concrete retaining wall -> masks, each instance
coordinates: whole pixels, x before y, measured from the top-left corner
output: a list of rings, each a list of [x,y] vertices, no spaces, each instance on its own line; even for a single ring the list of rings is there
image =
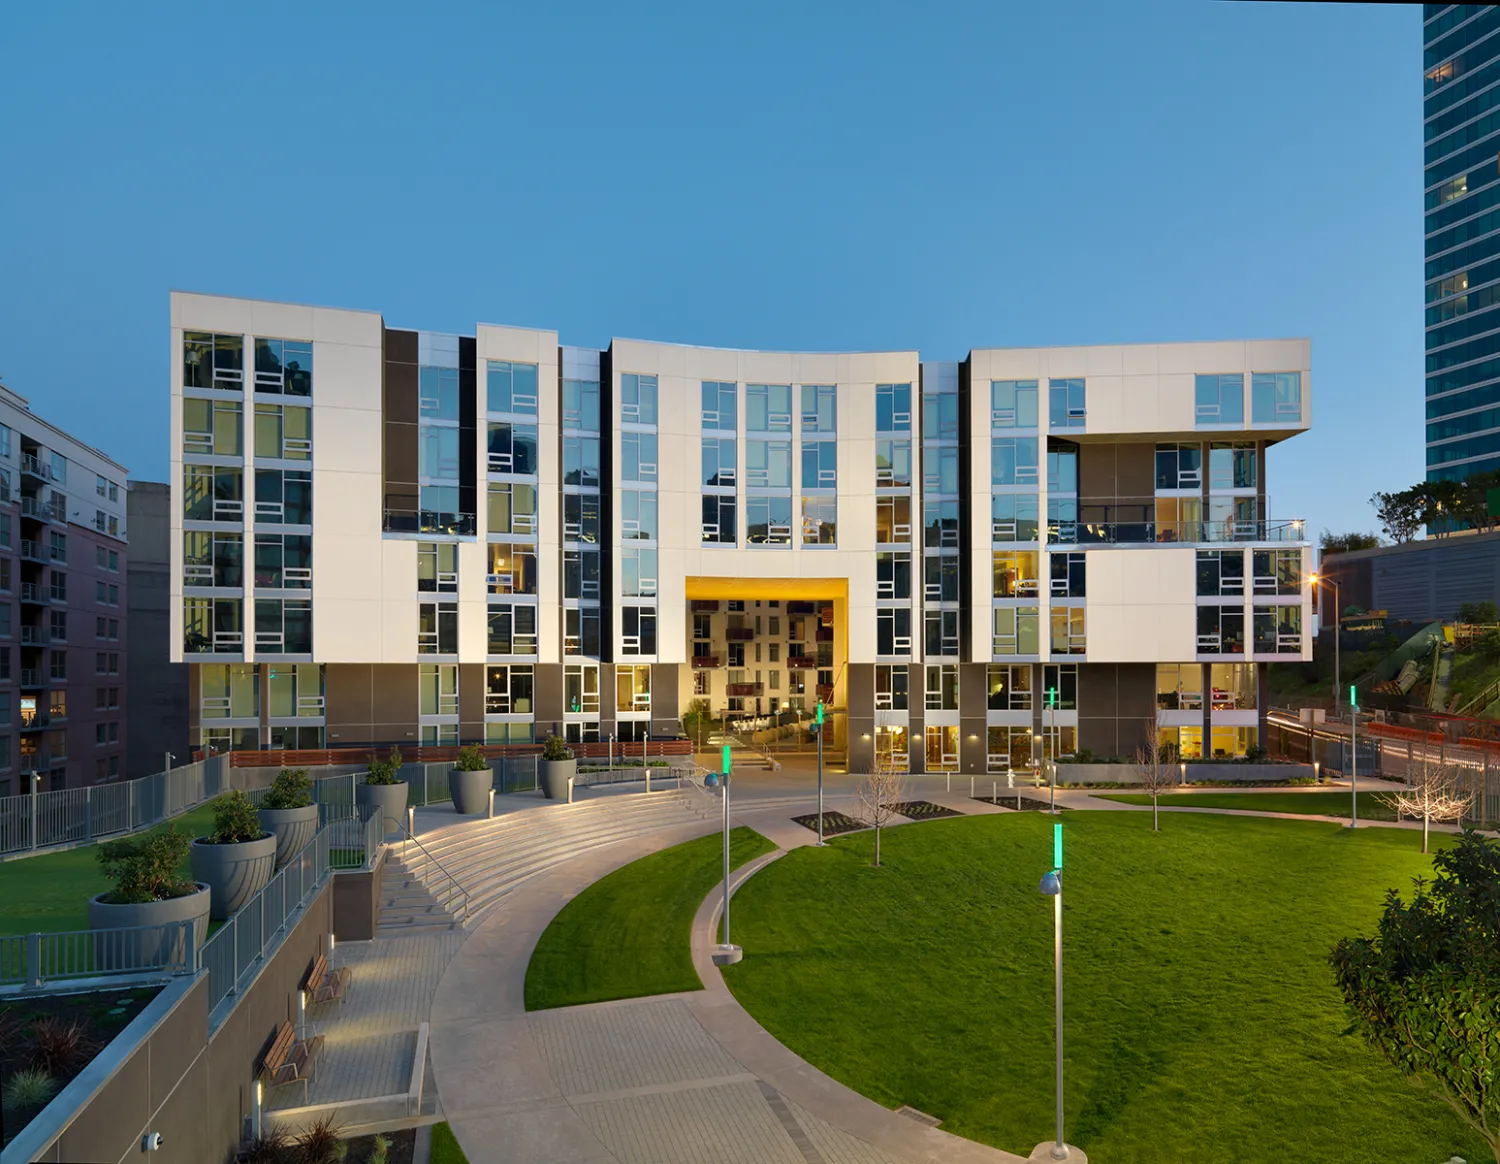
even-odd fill
[[[1275,782],[1298,778],[1313,778],[1313,766],[1305,764],[1234,764],[1189,762],[1179,773],[1188,782]],[[1121,783],[1140,784],[1140,777],[1133,764],[1072,764],[1063,762],[1057,766],[1059,784]],[[1022,782],[1018,773],[1017,784]]]

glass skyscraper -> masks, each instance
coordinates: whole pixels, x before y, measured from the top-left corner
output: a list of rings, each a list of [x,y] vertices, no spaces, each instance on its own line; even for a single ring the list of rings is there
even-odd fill
[[[1500,469],[1500,6],[1424,4],[1424,132],[1427,478],[1431,480],[1465,478],[1474,472]]]

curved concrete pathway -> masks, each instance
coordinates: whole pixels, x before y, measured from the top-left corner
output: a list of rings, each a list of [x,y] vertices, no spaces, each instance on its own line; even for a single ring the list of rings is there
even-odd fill
[[[712,893],[694,920],[693,957],[705,990],[527,1013],[524,1006],[525,975],[532,951],[550,921],[580,890],[615,869],[662,848],[718,830],[712,822],[697,822],[581,855],[495,907],[478,925],[448,966],[431,1005],[430,1055],[443,1110],[471,1164],[699,1164],[1014,1164],[1022,1159],[928,1127],[857,1095],[799,1058],[756,1023],[726,989],[708,954],[719,901]],[[813,833],[790,822],[786,807],[757,811],[752,801],[735,820],[760,830],[784,849],[813,841]],[[827,798],[827,808],[849,808],[841,796]],[[969,811],[999,811],[971,801]],[[736,873],[739,882],[764,861]]]

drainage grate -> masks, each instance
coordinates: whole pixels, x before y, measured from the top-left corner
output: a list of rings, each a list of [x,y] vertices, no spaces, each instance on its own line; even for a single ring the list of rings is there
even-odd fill
[[[937,1127],[943,1122],[936,1117],[920,1111],[908,1105],[902,1105],[895,1112],[926,1126]]]

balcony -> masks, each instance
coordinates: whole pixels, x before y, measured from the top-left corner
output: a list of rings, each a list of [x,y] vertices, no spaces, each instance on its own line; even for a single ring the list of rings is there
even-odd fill
[[[816,666],[816,660],[814,656],[799,655],[788,657],[787,662],[788,667],[795,670],[801,670],[814,669]]]
[[[832,700],[834,690],[833,685],[829,684],[818,684],[815,689],[817,698],[822,701],[827,702]]]
[[[1048,524],[1046,541],[1049,545],[1146,544],[1203,545],[1242,543],[1303,543],[1306,539],[1306,525],[1302,519],[1276,520],[1185,521],[1055,521]]]
[[[41,730],[47,727],[51,721],[49,713],[43,709],[29,712],[23,711],[21,715],[20,730],[24,732]]]
[[[19,755],[20,770],[24,773],[38,771],[45,771],[51,767],[52,758],[47,751],[29,751],[22,750]]]
[[[31,539],[22,539],[20,543],[20,555],[23,561],[46,564],[48,559],[41,544]]]
[[[832,643],[834,638],[833,628],[820,626],[816,629],[815,641],[822,642]]]
[[[21,458],[21,471],[23,475],[32,477],[45,481],[52,480],[51,466],[32,454],[23,454]]]
[[[29,582],[23,582],[20,589],[20,598],[22,603],[46,606],[50,605],[52,600],[49,589],[37,583]]]
[[[717,668],[720,664],[720,658],[717,656],[694,656],[692,662],[693,669],[710,669]]]
[[[691,607],[692,612],[697,613],[713,613],[719,611],[720,605],[719,600],[692,600]]]
[[[817,613],[816,605],[813,601],[801,600],[789,600],[786,607],[788,615],[811,615]]]
[[[20,684],[22,689],[39,689],[45,686],[39,669],[33,668],[21,668],[20,673]]]
[[[20,642],[24,645],[38,646],[47,644],[50,640],[50,634],[48,628],[40,626],[20,626]]]
[[[726,685],[726,696],[735,697],[758,696],[762,694],[763,685],[759,683],[738,683]]]
[[[754,640],[754,632],[752,628],[729,628],[725,634],[729,642],[748,642]]]

